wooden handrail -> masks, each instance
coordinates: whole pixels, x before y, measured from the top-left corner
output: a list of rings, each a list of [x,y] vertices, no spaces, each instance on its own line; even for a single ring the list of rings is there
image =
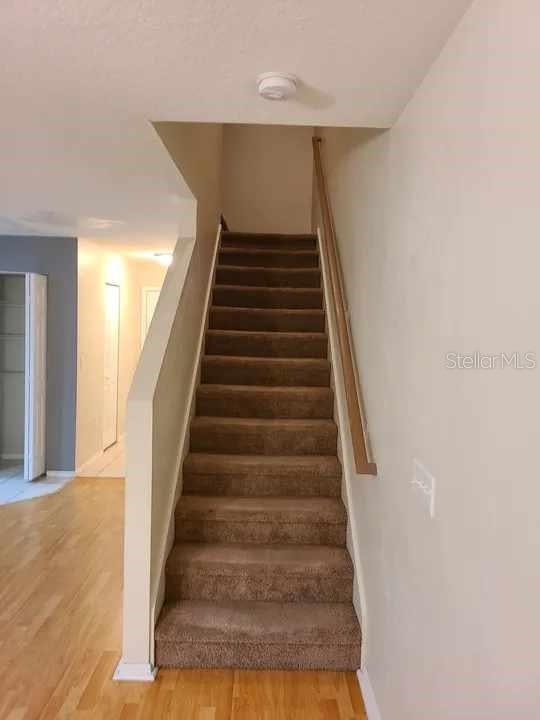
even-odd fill
[[[322,138],[313,136],[313,148],[316,183],[319,199],[323,229],[323,250],[330,276],[331,292],[342,365],[349,420],[356,470],[358,474],[377,475],[376,463],[369,462],[362,419],[359,384],[353,357],[350,328],[347,316],[344,292],[340,269],[334,221],[328,195],[327,185],[322,162],[321,149]]]

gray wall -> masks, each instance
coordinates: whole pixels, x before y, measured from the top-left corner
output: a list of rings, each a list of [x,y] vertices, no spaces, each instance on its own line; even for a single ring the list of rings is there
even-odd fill
[[[47,344],[47,469],[71,471],[75,466],[77,336],[77,238],[69,238],[25,236],[0,236],[0,271],[33,272],[48,275]]]

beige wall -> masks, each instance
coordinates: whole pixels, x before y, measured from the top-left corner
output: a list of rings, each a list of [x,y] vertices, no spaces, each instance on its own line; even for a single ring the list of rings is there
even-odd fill
[[[371,439],[380,472],[378,479],[356,477],[352,488],[366,592],[367,640],[365,663],[384,720],[533,720],[540,717],[539,616],[540,487],[538,477],[540,370],[446,370],[446,352],[540,352],[540,295],[538,279],[540,220],[537,191],[540,186],[540,89],[533,71],[538,68],[538,5],[532,0],[481,0],[474,4],[392,131],[328,130],[324,147]],[[410,487],[416,458],[436,477],[435,517],[431,519]]]
[[[124,434],[127,396],[141,348],[141,328],[142,288],[148,286],[161,287],[165,274],[165,269],[157,263],[133,258],[110,251],[92,240],[80,239],[78,253],[78,352],[76,464],[77,469],[103,450],[103,397],[104,363],[105,293],[105,283],[110,282],[120,286],[120,327],[118,405],[118,437]]]
[[[312,190],[312,153],[311,138],[314,130],[310,127],[254,125],[225,125],[223,139],[223,190],[224,214],[230,229],[238,231],[276,232],[302,233],[310,231]]]

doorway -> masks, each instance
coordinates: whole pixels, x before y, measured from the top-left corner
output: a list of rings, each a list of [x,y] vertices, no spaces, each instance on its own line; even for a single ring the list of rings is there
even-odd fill
[[[109,448],[117,442],[118,412],[118,388],[119,354],[120,308],[120,289],[118,285],[107,283],[105,287],[105,325],[104,348],[104,385],[103,408],[103,450]]]

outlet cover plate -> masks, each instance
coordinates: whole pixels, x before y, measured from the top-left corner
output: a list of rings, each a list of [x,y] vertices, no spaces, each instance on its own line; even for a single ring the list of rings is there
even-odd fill
[[[414,467],[413,478],[411,482],[412,489],[421,501],[423,505],[429,513],[430,517],[433,518],[435,513],[435,489],[436,483],[435,479],[422,463],[415,458],[413,462]]]

